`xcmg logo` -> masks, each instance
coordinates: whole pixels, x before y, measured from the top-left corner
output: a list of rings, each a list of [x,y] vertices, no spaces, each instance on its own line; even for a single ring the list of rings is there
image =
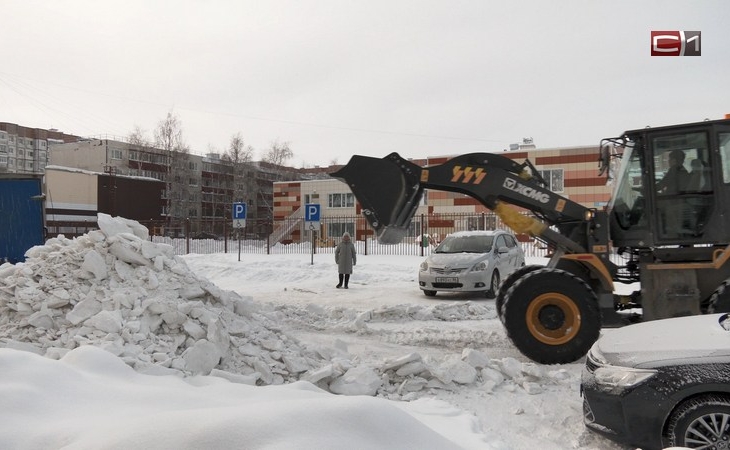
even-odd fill
[[[701,56],[701,31],[651,31],[651,56]]]
[[[550,199],[550,196],[533,188],[520,183],[513,179],[508,178],[503,182],[503,187],[507,189],[518,193],[526,197],[533,199],[542,203],[548,203]]]

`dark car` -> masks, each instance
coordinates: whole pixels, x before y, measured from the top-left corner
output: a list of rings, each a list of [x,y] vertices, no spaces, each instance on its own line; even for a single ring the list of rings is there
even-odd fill
[[[718,449],[730,449],[730,319],[728,314],[715,314],[657,320],[607,331],[593,346],[587,356],[581,384],[585,425],[591,430],[617,442],[646,450],[676,447]]]

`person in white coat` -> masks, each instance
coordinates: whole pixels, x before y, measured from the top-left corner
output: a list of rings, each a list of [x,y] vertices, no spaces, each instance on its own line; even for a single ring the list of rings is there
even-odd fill
[[[341,241],[337,246],[335,250],[335,261],[338,267],[339,281],[335,288],[343,288],[348,289],[348,283],[354,267],[356,264],[356,250],[349,233],[345,232],[342,237]]]

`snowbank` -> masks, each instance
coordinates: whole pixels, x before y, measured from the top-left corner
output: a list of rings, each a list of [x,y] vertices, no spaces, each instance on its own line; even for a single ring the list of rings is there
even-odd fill
[[[459,357],[441,361],[425,358],[416,352],[385,359],[378,364],[363,365],[336,342],[330,347],[306,348],[280,326],[287,316],[271,305],[255,303],[251,298],[218,288],[207,279],[192,272],[183,259],[174,255],[169,245],[149,242],[147,229],[135,221],[98,214],[99,229],[72,240],[60,236],[29,250],[24,263],[0,265],[0,347],[26,350],[57,360],[73,349],[86,345],[98,347],[118,356],[138,372],[150,374],[213,375],[244,384],[275,385],[304,380],[336,394],[402,397],[426,389],[452,389],[462,385],[480,384],[489,390],[508,381],[533,394],[541,392],[543,385],[562,381],[564,372],[509,358],[491,359],[481,351],[465,348]],[[478,317],[486,314],[484,307],[468,304],[409,309],[408,314],[447,319],[451,317]],[[390,311],[383,310],[343,319],[355,333],[376,315],[387,315]],[[318,311],[308,311],[314,317]]]

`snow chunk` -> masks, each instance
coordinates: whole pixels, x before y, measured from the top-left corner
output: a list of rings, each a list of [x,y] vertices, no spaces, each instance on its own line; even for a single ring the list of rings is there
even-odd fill
[[[85,321],[84,325],[98,329],[107,333],[119,333],[122,328],[122,319],[120,311],[102,311]]]
[[[206,375],[210,374],[211,372],[219,362],[221,355],[218,349],[218,346],[204,339],[202,339],[186,350],[182,356],[185,362],[185,368],[193,374]]]
[[[382,384],[382,380],[376,371],[371,368],[364,366],[352,367],[342,376],[338,378],[329,385],[331,392],[344,395],[375,395]]]
[[[96,280],[102,280],[106,278],[108,274],[106,265],[103,257],[95,250],[90,250],[84,257],[84,261],[81,267],[83,269],[94,274]]]

